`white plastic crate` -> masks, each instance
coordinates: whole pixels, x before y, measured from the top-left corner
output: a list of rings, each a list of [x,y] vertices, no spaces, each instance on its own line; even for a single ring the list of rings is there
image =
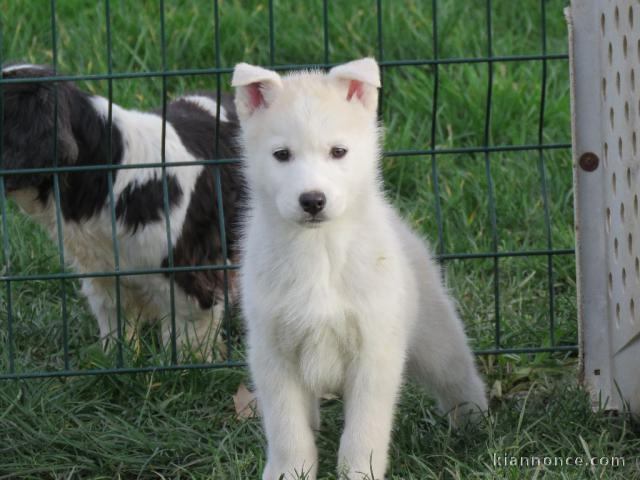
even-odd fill
[[[570,8],[566,11],[569,27],[572,100],[572,115],[575,197],[575,216],[577,239],[577,270],[582,380],[590,392],[594,407],[622,410],[627,403],[633,412],[640,414],[640,157],[638,150],[640,131],[640,3],[636,0],[572,0]]]

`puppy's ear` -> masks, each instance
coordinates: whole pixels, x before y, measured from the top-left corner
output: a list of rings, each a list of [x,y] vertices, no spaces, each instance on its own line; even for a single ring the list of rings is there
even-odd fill
[[[370,111],[375,112],[377,108],[378,94],[378,89],[381,85],[379,68],[377,62],[372,58],[364,58],[340,65],[331,69],[328,74],[329,78],[335,79],[345,87],[347,101],[359,101]]]
[[[282,81],[280,76],[276,72],[244,63],[236,64],[233,74],[232,81],[232,85],[236,90],[235,100],[236,108],[240,120],[244,120],[251,116],[258,109],[268,107],[273,101],[278,92],[282,87]]]

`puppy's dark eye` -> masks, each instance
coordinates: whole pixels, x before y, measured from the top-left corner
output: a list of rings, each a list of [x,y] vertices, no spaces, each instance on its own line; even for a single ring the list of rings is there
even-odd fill
[[[335,159],[339,159],[344,157],[347,153],[347,149],[340,147],[332,147],[330,153],[331,157]]]
[[[279,149],[281,150],[276,150],[273,154],[274,158],[280,162],[285,162],[289,161],[291,157],[291,152],[287,149]]]

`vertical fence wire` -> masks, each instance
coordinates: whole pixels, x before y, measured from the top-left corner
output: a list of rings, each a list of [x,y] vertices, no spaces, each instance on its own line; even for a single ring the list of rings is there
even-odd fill
[[[270,66],[275,66],[275,33],[274,29],[275,24],[274,13],[274,7],[273,0],[268,0],[268,11],[269,33],[269,56]],[[219,48],[218,44],[215,49]],[[216,3],[216,9],[217,7],[217,1]]]
[[[433,67],[433,88],[431,118],[430,148],[433,153],[431,155],[431,172],[432,176],[435,210],[438,233],[438,240],[437,253],[441,256],[444,252],[444,244],[443,225],[438,171],[437,164],[436,144],[437,128],[437,116],[439,85],[439,67],[437,63]],[[437,61],[439,57],[437,7],[437,0],[432,0],[432,30],[433,58]],[[444,275],[444,268],[441,273]]]
[[[484,154],[485,172],[487,181],[488,197],[488,206],[492,232],[492,249],[494,254],[498,254],[498,241],[497,218],[493,180],[491,170],[491,164],[490,153],[488,149],[490,142],[492,104],[493,86],[493,71],[492,20],[492,4],[491,0],[486,0],[487,55],[489,59],[487,63],[487,91],[486,98],[484,132],[483,139],[485,150]],[[493,260],[495,335],[495,348],[499,350],[501,342],[500,305],[500,293],[499,260],[499,256],[494,256]]]
[[[112,51],[111,23],[110,18],[110,0],[105,0],[106,37],[107,41],[107,65],[109,77],[107,80],[108,84],[108,105],[107,128],[107,138],[108,144],[107,149],[108,163],[113,164],[112,148],[113,132],[113,80],[111,76],[113,72]],[[114,252],[114,272],[120,273],[120,259],[115,210],[116,205],[114,195],[114,191],[113,170],[109,169],[107,173],[109,201],[110,216],[113,248]],[[124,364],[123,359],[123,330],[121,304],[120,275],[114,277],[115,288],[117,341],[117,366],[121,368]]]
[[[383,32],[382,9],[382,0],[377,0],[376,3],[377,36],[377,46],[378,62],[381,63],[384,61],[384,45]],[[382,115],[384,103],[384,69],[381,65],[380,70],[381,89],[380,87],[378,102],[378,106],[379,118],[382,118]]]
[[[6,339],[9,373],[15,373],[13,326],[13,321],[12,288],[10,280],[5,280],[6,289],[7,325],[7,341]],[[2,221],[3,243],[3,264],[6,274],[10,276],[10,250],[6,206],[6,194],[5,190],[4,177],[0,175],[0,198]],[[2,128],[3,106],[2,99],[0,102],[0,131]],[[2,164],[2,151],[0,148],[0,167]],[[0,98],[4,95],[0,86]]]
[[[2,245],[4,274],[11,275],[10,260],[10,249],[6,205],[5,176],[0,173],[0,212],[2,219],[2,225],[3,247]],[[7,328],[7,352],[8,370],[11,374],[15,373],[13,330],[13,319],[12,288],[10,279],[5,281],[6,286]],[[4,116],[4,85],[0,83],[0,169],[4,168],[3,147],[2,135]],[[0,69],[3,64],[3,18],[0,13]]]
[[[228,267],[229,263],[227,247],[227,238],[225,220],[220,165],[214,165],[216,199],[218,211],[220,240],[223,260],[225,267],[222,271],[223,277],[223,293],[224,305],[223,322],[225,327],[227,352],[227,361],[232,361],[231,328],[231,322],[229,298],[228,292],[229,288]],[[219,160],[220,120],[221,98],[221,73],[216,73],[216,120],[214,158]],[[214,0],[214,30],[215,52],[215,65],[217,69],[221,66],[219,0]],[[273,19],[270,13],[270,24]]]
[[[323,55],[324,62],[324,66],[326,69],[329,65],[330,57],[329,28],[329,17],[328,0],[323,0],[323,30],[324,52],[324,57]]]
[[[61,210],[61,200],[60,191],[59,172],[54,170],[53,175],[53,179],[57,236],[57,240],[59,251],[59,259],[60,273],[64,273],[65,265],[63,226]],[[60,282],[60,286],[62,310],[62,325],[63,347],[64,365],[65,371],[69,369],[68,315],[66,293],[66,279],[61,277]],[[56,0],[50,0],[50,19],[52,51],[52,69],[55,75],[57,72],[57,32],[56,9]],[[58,84],[53,82],[52,89],[54,96],[54,117],[53,140],[53,164],[54,168],[58,167],[58,99]]]
[[[543,144],[544,146],[544,132],[547,78],[547,62],[546,58],[547,52],[546,25],[546,0],[540,0],[541,16],[541,30],[542,38],[541,43],[543,60],[542,61],[540,108],[538,128],[538,142],[539,146],[538,155],[538,166],[541,183],[541,189],[543,204],[547,250],[551,251],[553,247],[548,189]],[[549,320],[549,339],[551,347],[555,345],[555,300],[554,283],[553,256],[549,254],[547,257],[547,268]]]
[[[166,41],[165,16],[165,4],[164,0],[160,0],[160,24],[161,46],[162,78],[162,120],[161,143],[161,168],[163,195],[163,204],[167,241],[167,261],[169,269],[170,297],[171,347],[171,364],[175,366],[178,362],[177,355],[177,342],[175,300],[175,276],[171,230],[170,209],[166,164],[166,133],[167,123],[166,119],[167,113],[167,64]]]

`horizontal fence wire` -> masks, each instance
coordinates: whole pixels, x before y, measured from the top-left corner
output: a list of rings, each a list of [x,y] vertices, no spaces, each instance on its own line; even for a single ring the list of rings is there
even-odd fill
[[[237,270],[240,266],[236,264],[213,264],[209,265],[180,266],[122,270],[117,271],[73,272],[68,272],[37,274],[15,275],[0,275],[0,281],[6,281],[10,282],[25,281],[51,280],[133,276],[155,274],[168,274],[172,272],[178,273],[217,270]],[[446,253],[434,255],[436,259],[442,261],[457,260],[503,258],[508,257],[521,257],[571,255],[575,254],[575,249],[571,248],[567,249],[508,251],[466,253]]]
[[[222,67],[220,68],[188,69],[181,69],[162,71],[136,72],[118,72],[110,74],[95,74],[47,76],[32,78],[24,77],[20,79],[2,79],[0,83],[23,83],[31,80],[45,83],[67,81],[88,81],[95,80],[148,78],[175,77],[228,74],[233,72],[233,67]],[[508,62],[523,62],[549,60],[568,60],[568,54],[549,54],[547,55],[513,55],[485,57],[443,58],[438,60],[426,59],[391,60],[380,62],[381,68],[409,66],[427,66],[442,65]],[[310,63],[269,65],[269,68],[278,71],[287,71],[305,69],[326,69],[338,65],[338,63],[325,62],[327,63]]]
[[[164,365],[137,367],[100,368],[94,369],[27,372],[0,374],[0,380],[59,377],[89,376],[106,375],[124,373],[134,374],[141,373],[167,372],[185,370],[202,370],[225,369],[246,367],[247,363],[243,361],[224,361],[215,363],[193,363],[174,365]],[[529,347],[477,350],[473,353],[480,356],[497,355],[514,355],[561,352],[572,353],[579,351],[577,345],[559,345],[552,347]]]
[[[224,264],[178,266],[174,265],[167,176],[166,145],[167,81],[174,77],[208,75],[216,78],[216,133],[219,129],[222,83],[221,76],[232,72],[234,68],[221,65],[219,0],[213,0],[212,26],[214,30],[215,66],[202,69],[169,69],[167,63],[167,44],[165,23],[165,1],[161,0],[159,24],[162,68],[158,71],[113,72],[112,35],[110,0],[104,0],[107,44],[107,73],[80,75],[55,75],[32,78],[0,78],[0,133],[3,126],[3,87],[11,84],[34,82],[55,84],[62,82],[106,80],[108,92],[108,164],[59,166],[57,160],[57,149],[54,144],[53,167],[6,169],[0,142],[0,208],[3,237],[2,247],[3,269],[0,278],[6,289],[6,351],[8,370],[0,373],[0,379],[36,378],[242,367],[244,361],[232,359],[229,273],[239,268],[228,259],[220,167],[240,162],[240,158],[219,158],[219,135],[211,139],[214,145],[214,159],[170,163],[171,168],[203,165],[213,169],[216,196],[210,200],[216,203],[219,214],[219,229]],[[492,348],[476,350],[477,355],[528,354],[555,352],[575,353],[578,346],[556,344],[555,332],[556,322],[553,259],[557,256],[572,256],[574,248],[553,248],[552,228],[545,154],[550,151],[568,151],[572,145],[568,142],[544,143],[545,106],[548,87],[548,61],[568,61],[568,54],[547,52],[546,0],[540,0],[541,53],[530,55],[493,55],[492,0],[485,0],[486,56],[475,57],[441,58],[439,54],[438,0],[431,0],[433,49],[430,58],[385,59],[383,28],[384,1],[376,0],[377,55],[383,79],[387,69],[420,66],[431,67],[433,82],[428,148],[389,150],[382,153],[386,158],[423,156],[429,161],[434,200],[434,209],[437,231],[436,258],[442,262],[490,259],[493,279],[494,343]],[[107,171],[114,267],[113,271],[75,272],[65,271],[63,222],[61,218],[59,174],[91,171]],[[38,274],[21,274],[11,269],[6,200],[5,178],[14,175],[53,174],[60,272]],[[114,171],[151,168],[161,170],[163,210],[167,239],[167,267],[135,269],[121,268],[115,211],[116,200],[113,193]],[[536,152],[543,207],[546,249],[500,251],[494,180],[492,173],[492,154],[504,152]],[[445,252],[443,210],[440,191],[438,159],[441,155],[483,155],[488,194],[488,217],[491,225],[490,252]],[[183,363],[178,362],[175,293],[175,274],[211,270],[222,271],[224,287],[224,326],[229,357],[219,362]],[[121,315],[121,281],[122,277],[160,274],[168,276],[170,296],[171,331],[169,364],[134,367],[126,366],[122,347],[124,331]],[[113,278],[115,283],[118,346],[115,367],[74,369],[70,365],[66,282],[89,278]],[[549,345],[535,347],[503,346],[500,309],[500,259],[512,257],[547,257]],[[18,281],[60,281],[63,362],[64,367],[58,370],[22,371],[15,363],[13,288]],[[161,162],[123,165],[112,163],[113,80],[159,78],[162,82]],[[490,137],[493,96],[493,74],[496,63],[539,62],[541,67],[537,144],[491,144]],[[444,65],[486,65],[487,77],[482,144],[463,147],[443,147],[436,144],[440,83],[440,70]],[[276,50],[274,0],[268,0],[269,67],[279,71],[306,69],[327,69],[336,65],[331,58],[330,3],[326,0],[322,2],[323,63],[295,64],[276,64]],[[56,0],[50,0],[52,60],[53,73],[57,72],[57,49]],[[2,62],[3,23],[0,16],[0,66]],[[380,112],[383,108],[384,91],[380,92]],[[53,130],[58,128],[56,115]]]
[[[571,143],[554,143],[550,144],[505,145],[449,148],[395,150],[383,152],[384,157],[424,156],[439,155],[470,154],[492,152],[506,152],[552,150],[563,150],[571,148]],[[151,162],[142,164],[100,164],[76,166],[43,167],[37,168],[0,169],[0,175],[6,176],[30,174],[63,173],[90,171],[124,170],[129,169],[149,169],[160,168],[164,165],[160,162]],[[240,163],[240,158],[225,158],[221,159],[201,160],[178,162],[171,162],[171,168],[178,167],[204,165],[222,165]]]

